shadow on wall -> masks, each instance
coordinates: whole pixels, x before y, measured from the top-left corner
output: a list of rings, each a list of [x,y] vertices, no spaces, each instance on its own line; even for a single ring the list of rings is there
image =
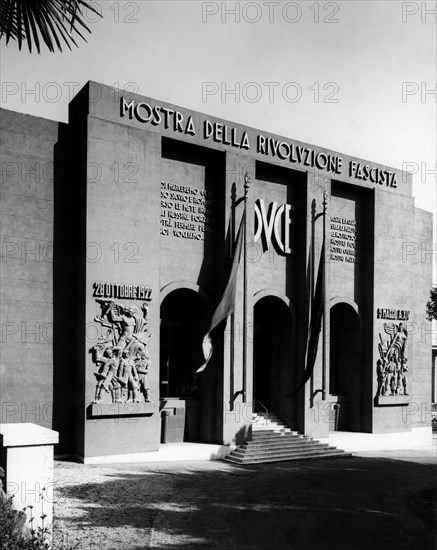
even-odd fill
[[[53,429],[60,432],[60,442],[56,449],[57,454],[74,452],[78,430],[83,430],[84,412],[81,408],[81,389],[83,385],[83,352],[85,348],[84,319],[84,300],[86,252],[85,238],[86,224],[85,198],[86,188],[86,142],[78,138],[85,129],[60,124],[58,142],[55,146],[54,157],[54,238],[53,289],[54,303],[53,360],[54,364],[53,379]],[[76,451],[80,454],[81,450],[77,447]]]

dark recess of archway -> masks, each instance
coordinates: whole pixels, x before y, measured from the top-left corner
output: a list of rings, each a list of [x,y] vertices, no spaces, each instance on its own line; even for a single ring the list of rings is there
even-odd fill
[[[201,295],[190,289],[181,288],[173,291],[165,297],[161,305],[160,370],[160,397],[192,397],[197,393],[195,372],[203,364],[202,341],[207,329],[208,313],[207,304]]]
[[[330,313],[330,393],[339,396],[339,404],[338,431],[363,431],[362,417],[363,369],[363,365],[361,348],[360,321],[357,313],[349,304],[339,303],[332,307]]]
[[[269,410],[277,414],[287,422],[292,424],[294,415],[293,404],[290,394],[293,389],[293,358],[292,327],[290,310],[280,298],[272,296],[263,297],[255,304],[254,311],[253,371],[254,380],[253,384],[255,401],[261,404]]]
[[[209,310],[206,302],[202,296],[193,290],[185,288],[181,288],[173,291],[163,299],[161,306],[160,348],[160,399],[175,398],[183,400],[185,411],[185,420],[184,441],[201,441],[201,420],[202,414],[207,414],[205,409],[208,405],[202,382],[204,377],[196,375],[196,371],[203,363],[202,340],[207,330],[209,315]]]

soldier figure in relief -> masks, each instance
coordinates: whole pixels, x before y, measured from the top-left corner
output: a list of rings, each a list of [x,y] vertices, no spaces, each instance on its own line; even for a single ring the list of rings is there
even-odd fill
[[[137,402],[138,400],[138,376],[134,362],[130,357],[130,352],[125,349],[122,352],[122,357],[120,361],[117,378],[122,388],[122,399],[128,403]]]
[[[116,375],[118,370],[119,364],[118,350],[111,347],[109,347],[104,350],[103,356],[106,360],[101,367],[98,373],[95,375],[98,381],[96,388],[94,403],[102,403],[102,394],[104,390],[107,392],[111,391],[112,397],[112,402],[120,402],[120,385],[117,380]]]
[[[148,353],[146,349],[142,349],[135,360],[135,364],[139,379],[139,390],[143,393],[146,402],[150,402],[150,387],[148,379],[148,374],[150,363],[150,358]]]
[[[386,385],[387,374],[386,369],[386,361],[382,359],[378,359],[377,364],[377,375],[378,385],[377,394],[378,396],[385,395],[387,390]]]
[[[394,395],[396,387],[396,364],[394,354],[392,354],[389,359],[387,367],[386,391],[386,396],[390,389],[390,395]]]
[[[120,327],[120,336],[118,340],[117,345],[121,350],[125,348],[131,341],[133,337],[135,330],[136,321],[133,315],[133,308],[129,307],[124,307],[121,303],[119,306],[122,311],[118,314],[116,307],[112,307],[108,313],[108,318],[111,323],[118,323]]]
[[[408,395],[408,390],[407,386],[408,380],[408,362],[407,358],[403,358],[400,373],[400,377],[399,386],[402,386],[403,394],[404,395]]]

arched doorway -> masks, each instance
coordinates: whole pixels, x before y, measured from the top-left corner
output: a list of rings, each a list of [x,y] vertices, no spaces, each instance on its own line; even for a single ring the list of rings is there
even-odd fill
[[[338,303],[331,308],[330,313],[330,393],[337,396],[340,405],[338,427],[339,431],[362,431],[362,410],[363,370],[361,347],[361,334],[359,316],[353,307],[346,303]]]
[[[253,360],[253,395],[255,408],[263,409],[263,407],[277,414],[291,424],[293,416],[291,393],[293,387],[292,332],[292,326],[290,310],[283,300],[275,296],[265,296],[256,303],[254,309]]]
[[[200,294],[191,289],[179,288],[169,293],[163,300],[161,306],[160,351],[160,397],[170,397],[181,398],[192,397],[197,393],[195,372],[203,364],[202,341],[207,329],[208,313],[207,304]]]
[[[207,329],[208,311],[207,305],[203,297],[196,291],[185,288],[178,288],[169,293],[163,300],[161,304],[160,349],[160,406],[163,410],[163,421],[161,439],[163,443],[201,440],[201,410],[204,399],[198,386],[199,381],[196,377],[196,371],[203,363],[202,341]]]

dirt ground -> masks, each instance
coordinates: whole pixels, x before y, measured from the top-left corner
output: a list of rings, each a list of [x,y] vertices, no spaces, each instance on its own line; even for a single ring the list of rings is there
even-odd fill
[[[370,457],[337,458],[242,466],[236,466],[217,461],[94,466],[58,461],[55,467],[55,510],[54,541],[80,545],[79,549],[118,550],[123,549],[234,550],[330,550],[422,550],[435,548],[437,541],[437,488],[436,467],[432,460],[420,461],[413,456],[411,460]]]

